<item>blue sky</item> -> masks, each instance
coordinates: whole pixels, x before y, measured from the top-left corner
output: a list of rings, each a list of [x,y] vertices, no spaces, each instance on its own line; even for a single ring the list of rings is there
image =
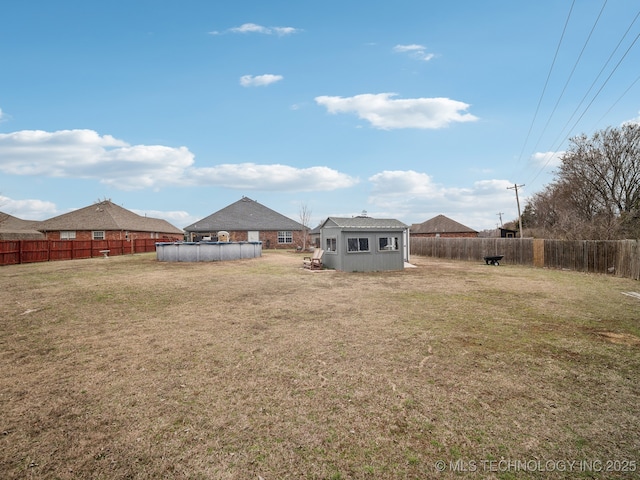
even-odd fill
[[[299,222],[302,205],[310,210],[312,227],[328,216],[367,215],[418,224],[441,213],[477,230],[496,228],[501,212],[504,222],[517,218],[516,194],[506,187],[520,184],[521,203],[552,180],[554,167],[570,137],[640,119],[640,35],[639,4],[634,0],[450,1],[221,1],[111,0],[107,2],[23,0],[4,4],[0,37],[0,211],[25,219],[43,220],[106,199],[138,213],[165,219],[182,228],[246,196]]]

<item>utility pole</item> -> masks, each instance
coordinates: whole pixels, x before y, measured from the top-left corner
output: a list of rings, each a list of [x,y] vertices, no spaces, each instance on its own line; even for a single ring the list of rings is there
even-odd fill
[[[514,184],[514,186],[512,187],[507,187],[507,189],[514,189],[515,191],[516,198],[518,211],[519,229],[520,233],[520,238],[522,239],[523,230],[522,229],[522,224],[519,199],[518,192],[518,187],[522,187],[526,186],[524,184],[520,185]]]
[[[499,216],[500,222],[500,227],[503,228],[503,222],[502,218],[503,212],[498,212],[497,215]]]

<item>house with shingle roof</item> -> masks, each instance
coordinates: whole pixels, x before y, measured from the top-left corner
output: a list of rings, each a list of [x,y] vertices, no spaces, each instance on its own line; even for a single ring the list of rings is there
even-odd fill
[[[183,231],[167,222],[166,220],[139,215],[115,204],[108,200],[104,200],[89,206],[36,223],[34,227],[45,235],[48,240],[120,240],[143,239],[157,239],[161,241],[182,241],[184,237]]]
[[[363,215],[351,218],[335,217],[328,217],[322,224],[320,228],[320,244],[324,252],[322,262],[325,267],[347,272],[365,272],[395,270],[403,270],[405,262],[409,262],[409,226],[395,219],[377,219]]]
[[[478,232],[443,215],[439,215],[422,223],[416,224],[412,224],[410,231],[412,237],[478,237]]]
[[[241,199],[214,213],[184,228],[190,241],[199,241],[205,239],[213,239],[218,237],[218,232],[228,232],[228,240],[234,242],[250,241],[254,242],[261,241],[265,248],[302,248],[304,231],[303,225],[243,195]]]
[[[1,212],[0,213],[0,240],[41,240],[45,238],[44,234],[33,227],[38,223],[38,221],[27,220],[23,220],[17,217]]]

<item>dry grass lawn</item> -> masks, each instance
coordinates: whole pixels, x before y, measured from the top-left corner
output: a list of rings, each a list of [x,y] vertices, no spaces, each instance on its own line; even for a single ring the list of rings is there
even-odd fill
[[[0,470],[2,478],[103,479],[305,479],[552,478],[639,478],[640,464],[640,300],[621,292],[640,291],[640,283],[613,277],[518,267],[412,258],[417,267],[398,272],[374,273],[309,272],[301,269],[302,257],[290,252],[267,251],[258,259],[210,263],[159,263],[154,254],[0,267]]]

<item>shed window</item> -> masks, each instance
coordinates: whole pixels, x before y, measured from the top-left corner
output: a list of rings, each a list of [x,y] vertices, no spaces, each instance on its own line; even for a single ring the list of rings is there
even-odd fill
[[[74,240],[76,237],[76,231],[61,231],[60,234],[60,239],[65,240]]]
[[[379,250],[384,252],[385,251],[397,251],[399,248],[399,244],[398,237],[379,237],[378,242]]]
[[[103,231],[93,231],[92,234],[92,239],[95,240],[104,240],[105,238],[105,232]]]
[[[289,244],[293,243],[293,236],[291,231],[279,231],[278,234],[278,243],[281,244]]]
[[[337,242],[336,238],[326,238],[325,241],[326,245],[325,246],[325,250],[328,252],[336,252],[337,250]]]
[[[347,248],[348,252],[369,252],[369,238],[347,238]]]

